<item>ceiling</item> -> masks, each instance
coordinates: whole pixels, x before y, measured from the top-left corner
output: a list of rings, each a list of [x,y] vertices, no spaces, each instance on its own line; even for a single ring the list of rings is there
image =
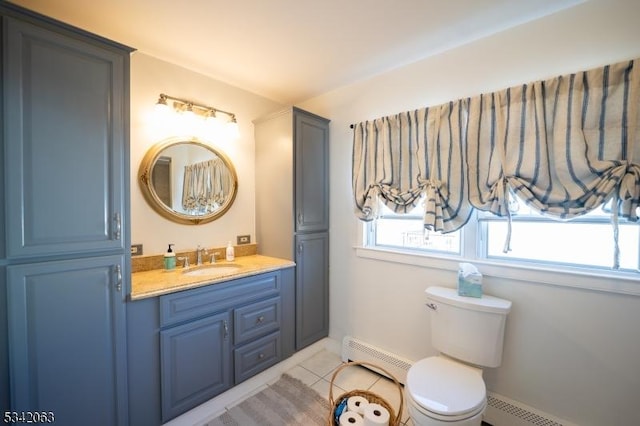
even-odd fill
[[[184,67],[284,104],[292,104],[352,83],[422,59],[581,3],[586,0],[320,0],[91,0],[11,0],[12,2],[135,48],[144,53]]]

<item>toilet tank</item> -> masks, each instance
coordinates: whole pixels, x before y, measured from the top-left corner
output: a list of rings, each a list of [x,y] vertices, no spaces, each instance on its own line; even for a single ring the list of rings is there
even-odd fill
[[[480,298],[458,296],[456,289],[440,287],[430,287],[426,289],[428,307],[432,309],[430,314],[432,342],[433,346],[441,353],[468,363],[486,367],[499,367],[502,360],[504,329],[507,315],[512,307],[510,301],[491,296],[484,295]]]

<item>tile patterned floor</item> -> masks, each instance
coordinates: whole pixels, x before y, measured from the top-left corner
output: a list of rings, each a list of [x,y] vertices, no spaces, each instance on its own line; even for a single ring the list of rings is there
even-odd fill
[[[368,390],[375,393],[383,398],[397,410],[400,403],[400,391],[394,382],[386,377],[359,366],[355,366],[344,369],[337,375],[334,384],[333,395],[335,399],[344,392],[355,389]],[[321,351],[286,372],[290,375],[298,379],[313,389],[328,400],[331,380],[334,372],[342,363],[339,355],[326,351]],[[409,416],[405,405],[401,417],[403,426],[415,426]],[[482,426],[492,426],[483,421]]]

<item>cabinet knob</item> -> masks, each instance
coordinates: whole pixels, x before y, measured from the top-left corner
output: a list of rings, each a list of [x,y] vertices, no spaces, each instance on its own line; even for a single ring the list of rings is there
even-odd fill
[[[120,213],[116,212],[114,215],[114,238],[118,241],[121,237],[122,222]]]
[[[263,359],[265,356],[265,354],[264,353],[260,353],[258,357],[259,359]]]
[[[117,292],[121,292],[122,288],[122,273],[121,266],[119,265],[115,265],[115,271],[116,279],[115,288]]]
[[[224,335],[224,339],[227,339],[228,335],[228,325],[226,320],[223,321]]]

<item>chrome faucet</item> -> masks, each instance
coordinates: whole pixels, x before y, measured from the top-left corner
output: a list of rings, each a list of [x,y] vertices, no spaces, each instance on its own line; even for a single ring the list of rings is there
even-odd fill
[[[185,262],[183,264],[183,268],[189,268],[189,260],[188,256],[183,256],[185,257],[178,257],[177,260]]]
[[[206,249],[207,248],[201,248],[199,244],[197,247],[197,264],[198,266],[203,264],[202,259],[202,255],[203,253],[206,255],[208,253]]]

